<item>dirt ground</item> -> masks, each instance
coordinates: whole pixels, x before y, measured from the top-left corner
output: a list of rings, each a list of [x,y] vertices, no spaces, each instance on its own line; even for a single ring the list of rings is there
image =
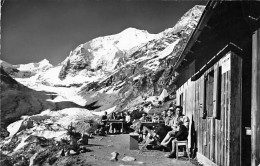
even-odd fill
[[[147,150],[140,154],[138,150],[129,150],[129,146],[130,138],[128,134],[122,134],[118,135],[97,136],[93,139],[89,139],[89,144],[85,147],[93,151],[88,152],[77,155],[64,157],[60,158],[56,165],[73,166],[71,165],[80,166],[129,166],[131,165],[136,166],[140,165],[141,166],[166,166],[170,165],[179,166],[196,166],[187,160],[188,159],[180,156],[179,160],[166,158],[165,155],[170,152],[163,152],[155,150]],[[109,161],[112,155],[110,154],[115,151],[119,153],[118,161]],[[127,162],[122,161],[122,158],[126,156],[134,157],[136,159],[135,161]]]

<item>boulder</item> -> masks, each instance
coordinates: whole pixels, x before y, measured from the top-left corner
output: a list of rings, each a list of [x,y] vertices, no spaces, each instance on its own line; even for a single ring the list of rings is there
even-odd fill
[[[115,151],[111,153],[112,156],[110,160],[113,161],[118,161],[118,158],[117,158],[119,154],[119,153]]]
[[[126,156],[123,158],[122,157],[122,161],[129,162],[137,160],[133,157],[127,156]]]
[[[169,95],[166,89],[163,89],[162,93],[160,94],[162,95],[160,95],[158,100],[162,102],[165,101],[165,100]]]

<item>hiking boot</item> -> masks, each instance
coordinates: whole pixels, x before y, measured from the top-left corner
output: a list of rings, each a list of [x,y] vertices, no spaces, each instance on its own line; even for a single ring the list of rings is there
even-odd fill
[[[175,153],[171,153],[167,155],[165,155],[165,157],[170,158],[176,158],[176,154]]]

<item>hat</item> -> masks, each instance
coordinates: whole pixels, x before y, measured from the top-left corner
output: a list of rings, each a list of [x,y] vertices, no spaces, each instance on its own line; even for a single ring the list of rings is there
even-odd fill
[[[169,110],[174,110],[174,108],[173,107],[169,107]]]

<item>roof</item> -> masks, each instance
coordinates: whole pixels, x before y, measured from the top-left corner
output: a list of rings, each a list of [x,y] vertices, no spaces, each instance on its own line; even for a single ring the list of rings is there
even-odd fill
[[[253,31],[260,27],[260,3],[255,1],[237,1],[233,2],[229,1],[209,1],[206,6],[198,23],[195,29],[189,39],[184,49],[178,59],[174,65],[174,70],[179,71],[186,66],[193,62],[193,60],[206,53],[207,53],[207,60],[209,60],[219,52],[223,47],[227,45],[231,42],[241,48],[251,42],[251,38]],[[197,72],[202,66],[200,65],[196,67]],[[222,41],[222,43],[218,42],[220,38]],[[240,39],[243,38],[243,40]]]

